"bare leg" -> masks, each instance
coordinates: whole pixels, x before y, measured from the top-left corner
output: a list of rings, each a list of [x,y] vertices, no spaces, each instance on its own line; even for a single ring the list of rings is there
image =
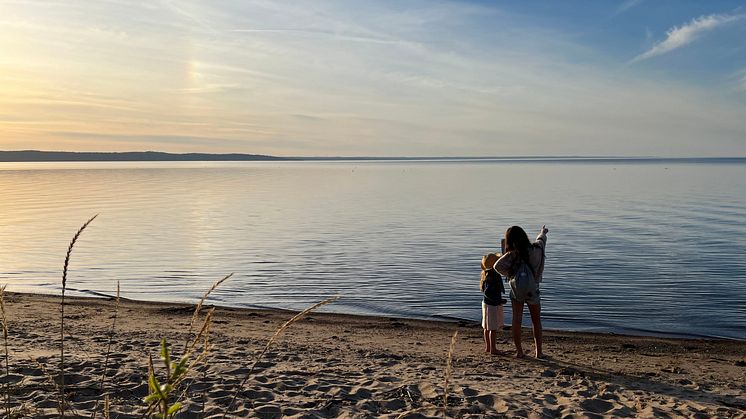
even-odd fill
[[[490,332],[488,329],[484,329],[483,333],[484,337],[485,345],[485,352],[489,353],[491,348],[490,347]]]
[[[531,317],[533,329],[533,333],[536,351],[535,354],[537,358],[543,358],[542,345],[542,335],[541,312],[541,306],[538,304],[528,304],[528,307]]]
[[[516,349],[516,358],[523,358],[524,354],[521,343],[521,330],[523,307],[524,304],[513,300],[511,301],[512,311],[512,325],[511,330],[513,339]]]
[[[497,354],[496,342],[496,338],[498,331],[494,330],[490,330],[489,333],[489,342],[490,348],[489,352],[492,354]]]

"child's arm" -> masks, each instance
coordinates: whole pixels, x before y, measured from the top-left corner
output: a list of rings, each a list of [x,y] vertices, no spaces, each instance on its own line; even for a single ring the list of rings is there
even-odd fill
[[[534,245],[542,248],[543,249],[545,248],[547,240],[547,233],[550,231],[545,227],[547,226],[543,225],[540,231],[535,240]]]
[[[513,252],[508,252],[500,257],[496,263],[495,262],[494,268],[500,275],[504,276],[508,276],[509,269],[513,264],[514,260],[514,256]]]

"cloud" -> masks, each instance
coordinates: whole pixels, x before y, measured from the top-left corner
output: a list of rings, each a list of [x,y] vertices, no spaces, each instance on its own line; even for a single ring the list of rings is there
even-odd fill
[[[665,54],[691,43],[701,36],[704,33],[715,29],[721,26],[737,21],[746,17],[746,14],[733,15],[713,14],[706,16],[704,15],[693,19],[689,23],[679,27],[675,26],[667,31],[667,35],[666,39],[658,43],[645,52],[632,59],[630,63],[634,63],[660,55]]]
[[[616,14],[617,13],[622,13],[641,4],[644,0],[626,0],[618,6]]]
[[[746,105],[741,96],[715,96],[692,83],[646,78],[644,74],[611,65],[592,47],[578,42],[578,38],[523,14],[446,0],[414,0],[402,2],[300,0],[296,2],[165,0],[153,7],[122,2],[122,8],[103,1],[94,10],[72,3],[25,3],[8,14],[17,24],[5,24],[0,17],[0,50],[14,51],[0,62],[0,148],[25,148],[110,151],[154,149],[177,152],[241,152],[282,155],[392,155],[663,154],[744,154],[746,131],[743,121]],[[729,73],[729,89],[744,86],[746,73]],[[630,1],[627,6],[641,9],[649,4]],[[728,65],[745,69],[739,60]],[[720,23],[729,17],[708,17]]]

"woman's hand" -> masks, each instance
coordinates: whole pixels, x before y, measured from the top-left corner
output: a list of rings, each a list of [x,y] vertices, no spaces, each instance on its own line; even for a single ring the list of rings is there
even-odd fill
[[[543,225],[541,230],[542,234],[547,234],[549,232],[548,227],[547,229],[545,225]]]

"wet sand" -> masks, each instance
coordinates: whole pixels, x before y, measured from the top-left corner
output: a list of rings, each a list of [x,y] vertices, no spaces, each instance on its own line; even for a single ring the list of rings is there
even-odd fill
[[[443,416],[444,380],[451,336],[457,331],[446,413],[447,417],[746,417],[746,342],[679,339],[545,331],[545,351],[550,358],[513,360],[509,332],[504,330],[499,348],[505,355],[485,355],[481,329],[478,324],[312,313],[286,330],[269,349],[238,394],[237,400],[229,416],[312,418],[343,417],[421,418]],[[248,374],[251,364],[278,327],[295,313],[275,310],[216,308],[210,332],[211,349],[205,364],[194,369],[178,387],[183,405],[179,418],[222,417],[234,392]],[[104,390],[109,396],[111,417],[138,418],[147,410],[142,399],[147,395],[148,356],[153,356],[156,374],[164,375],[163,363],[158,358],[161,337],[171,343],[177,356],[189,338],[188,330],[194,306],[121,300]],[[7,293],[5,299],[9,330],[9,378],[2,372],[2,383],[10,383],[10,400],[14,415],[29,417],[58,417],[58,397],[51,375],[58,381],[60,316],[59,296]],[[90,417],[102,397],[99,389],[115,306],[111,299],[67,298],[65,309],[66,395],[69,415]],[[523,331],[528,354],[533,347],[529,328]],[[5,414],[4,396],[0,409]]]

